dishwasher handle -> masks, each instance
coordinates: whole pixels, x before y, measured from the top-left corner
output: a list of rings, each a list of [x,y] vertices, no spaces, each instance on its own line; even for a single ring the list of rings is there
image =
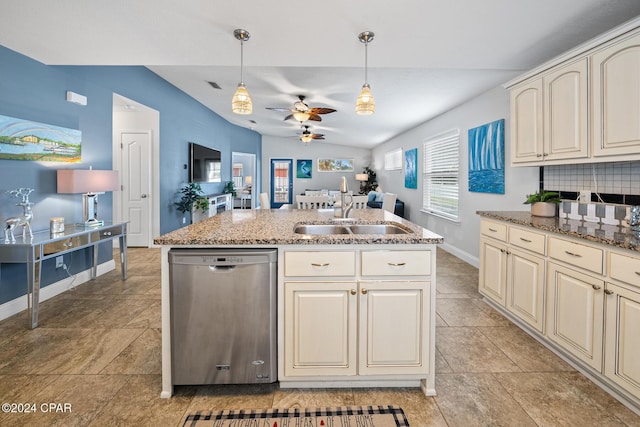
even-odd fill
[[[210,271],[232,271],[238,266],[234,265],[209,265],[208,267]]]

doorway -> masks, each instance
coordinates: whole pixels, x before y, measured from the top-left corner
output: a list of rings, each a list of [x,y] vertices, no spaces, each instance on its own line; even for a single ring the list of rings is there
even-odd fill
[[[157,171],[159,170],[159,112],[144,105],[117,94],[113,94],[113,126],[112,130],[113,146],[113,170],[119,171],[121,191],[113,193],[113,217],[115,221],[128,222],[127,246],[151,247],[153,236],[159,235],[160,225],[159,210],[159,180]]]
[[[293,204],[293,172],[293,159],[271,159],[270,164],[270,192],[271,208],[278,208],[285,204]]]
[[[256,197],[259,187],[255,186],[256,182],[256,155],[250,153],[232,152],[232,179],[236,193],[236,197],[234,201],[234,208],[251,209],[256,207]]]

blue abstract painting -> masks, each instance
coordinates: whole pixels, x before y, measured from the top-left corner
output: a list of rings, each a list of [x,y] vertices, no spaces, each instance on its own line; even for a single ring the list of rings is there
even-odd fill
[[[505,120],[502,119],[474,128],[468,130],[469,191],[474,192],[501,194],[505,193],[504,164],[504,130]]]
[[[417,188],[417,148],[412,149],[405,151],[405,187],[415,189]]]

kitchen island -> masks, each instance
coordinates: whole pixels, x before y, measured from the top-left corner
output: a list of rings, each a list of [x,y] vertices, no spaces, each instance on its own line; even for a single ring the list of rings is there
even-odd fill
[[[353,210],[350,219],[333,218],[333,210],[246,210],[226,212],[156,238],[153,243],[162,246],[162,397],[168,398],[173,394],[172,368],[169,251],[176,248],[274,248],[278,250],[277,298],[278,378],[281,387],[334,387],[407,386],[420,387],[428,395],[434,395],[436,255],[436,244],[443,243],[443,238],[400,217],[379,209]],[[332,224],[350,226],[349,231],[341,234],[304,234],[293,232],[299,224],[312,225]],[[385,224],[396,230],[394,234],[359,234],[357,224]]]

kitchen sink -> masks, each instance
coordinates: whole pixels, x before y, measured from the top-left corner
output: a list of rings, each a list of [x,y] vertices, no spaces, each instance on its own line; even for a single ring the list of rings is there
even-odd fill
[[[323,224],[302,224],[294,227],[294,232],[298,234],[317,235],[355,234],[407,234],[412,232],[395,224],[357,224],[345,225]]]

